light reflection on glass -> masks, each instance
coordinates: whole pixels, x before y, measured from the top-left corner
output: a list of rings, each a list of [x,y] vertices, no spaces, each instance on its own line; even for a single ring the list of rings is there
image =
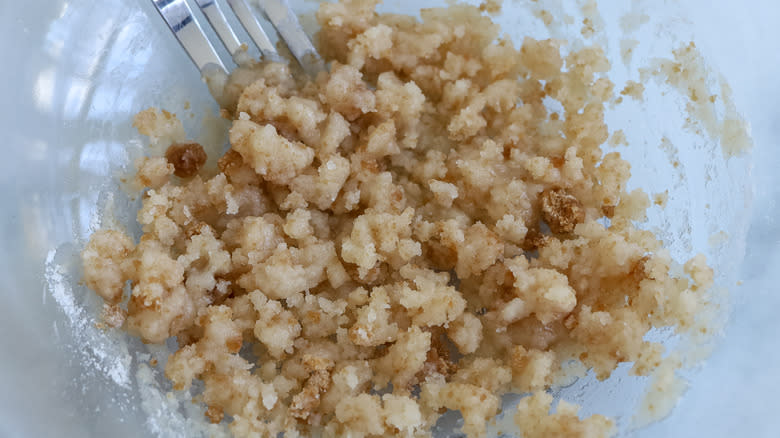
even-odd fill
[[[72,119],[78,117],[88,95],[89,89],[91,84],[89,80],[78,78],[73,78],[70,82],[66,95],[63,102],[63,111],[65,119]]]
[[[60,11],[59,17],[51,23],[45,37],[45,48],[57,70],[57,76],[68,79],[50,86],[51,93],[42,97],[48,97],[50,102],[56,100],[61,104],[63,118],[67,120],[77,119],[84,112],[92,93],[93,84],[99,71],[106,71],[101,66],[110,52],[110,47],[121,29],[116,24],[121,17],[116,17],[111,13],[100,13],[94,10],[88,11],[69,8],[66,1]],[[73,32],[73,28],[88,29],[90,37],[85,39],[82,32]],[[104,7],[109,8],[108,4],[96,3],[96,8]],[[62,47],[69,47],[67,56],[63,56]],[[50,111],[53,107],[51,102],[44,110]]]
[[[55,61],[61,57],[67,35],[71,34],[71,30],[66,28],[63,26],[57,26],[61,19],[65,18],[68,8],[68,3],[64,1],[58,14],[58,18],[53,21],[48,33],[46,34],[44,42],[44,51]]]
[[[89,26],[93,26],[97,38],[90,40],[90,44],[81,51],[84,55],[81,60],[81,64],[76,67],[76,70],[88,77],[93,76],[102,62],[110,53],[109,49],[113,41],[120,30],[114,19],[103,17],[99,17],[100,22],[96,23],[89,22],[85,25]],[[90,16],[86,19],[94,22],[97,18]]]
[[[55,60],[60,58],[62,54],[62,51],[65,45],[63,39],[47,39],[46,51],[49,56]]]
[[[33,97],[37,108],[42,112],[48,113],[52,111],[53,107],[55,80],[55,73],[54,66],[41,71],[36,78],[33,93],[34,93]]]
[[[78,228],[76,231],[78,236],[83,238],[90,235],[93,232],[100,226],[100,219],[99,215],[95,214],[96,210],[103,206],[99,206],[99,191],[93,190],[82,194],[78,200],[77,214],[78,216]]]
[[[88,172],[97,175],[109,175],[117,162],[121,162],[127,159],[127,154],[123,143],[108,141],[98,141],[85,144],[81,151],[79,158],[79,172]]]
[[[66,13],[68,10],[70,3],[67,1],[63,1],[61,7],[58,17],[60,18],[64,17]]]
[[[23,240],[29,252],[36,253],[46,251],[51,244],[51,240],[49,233],[55,230],[45,220],[43,212],[48,210],[41,204],[41,196],[37,192],[25,199],[20,199],[19,211],[23,234]]]
[[[115,36],[110,49],[105,51],[107,56],[103,61],[101,71],[106,72],[94,88],[88,112],[85,117],[92,119],[104,119],[110,117],[116,118],[117,113],[124,113],[129,114],[133,109],[133,103],[132,98],[137,90],[132,93],[127,92],[139,78],[143,80],[142,76],[146,73],[144,68],[150,61],[152,54],[152,47],[143,43],[138,37],[139,29],[135,26],[140,18],[139,13],[135,16],[128,18],[127,23]],[[132,56],[132,68],[128,67],[128,55]]]

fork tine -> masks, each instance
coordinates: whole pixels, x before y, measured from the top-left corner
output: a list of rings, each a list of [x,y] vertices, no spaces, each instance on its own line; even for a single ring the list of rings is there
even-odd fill
[[[264,58],[275,60],[279,57],[278,52],[263,29],[245,0],[227,0],[229,5],[251,38],[259,48]]]
[[[315,76],[320,71],[324,70],[324,64],[308,36],[300,24],[297,17],[290,7],[287,0],[253,0],[258,5],[274,26],[279,33],[282,39],[287,45],[293,55],[308,74]]]
[[[228,51],[234,59],[241,48],[241,44],[238,38],[229,24],[219,4],[214,0],[196,0],[197,4]]]
[[[227,70],[221,59],[208,39],[197,21],[192,14],[192,11],[185,0],[152,0],[152,2],[181,45],[204,76],[210,69],[216,69],[227,75]]]

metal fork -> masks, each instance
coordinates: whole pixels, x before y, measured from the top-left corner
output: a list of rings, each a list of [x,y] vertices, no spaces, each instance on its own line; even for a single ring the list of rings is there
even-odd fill
[[[194,15],[187,0],[151,0],[154,5],[189,56],[204,76],[217,72],[227,75],[229,71],[204,32],[198,20]],[[313,76],[324,69],[324,63],[290,7],[287,0],[249,0],[255,2],[277,31],[305,72]],[[280,60],[280,55],[258,21],[253,10],[246,0],[225,0],[260,51],[265,60]],[[236,63],[245,49],[230,25],[222,9],[216,0],[194,0]]]

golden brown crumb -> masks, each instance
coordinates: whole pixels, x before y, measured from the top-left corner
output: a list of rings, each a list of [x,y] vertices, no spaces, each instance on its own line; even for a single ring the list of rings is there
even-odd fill
[[[111,230],[100,230],[92,235],[88,244],[82,253],[82,259],[84,263],[84,279],[87,286],[98,294],[109,304],[117,304],[122,298],[125,282],[128,278],[128,272],[131,268],[127,262],[127,259],[134,247],[130,238],[120,232]]]
[[[416,379],[421,382],[426,380],[434,376],[441,376],[448,377],[457,370],[457,364],[451,361],[448,347],[442,340],[441,333],[434,333],[431,339],[431,348],[428,350],[423,369],[417,374]]]
[[[533,251],[543,247],[547,245],[551,238],[550,236],[543,234],[540,230],[536,229],[528,230],[521,246],[523,250],[529,251]]]
[[[622,95],[631,97],[635,100],[641,101],[643,100],[644,86],[643,84],[633,81],[628,81],[623,89],[620,93]]]
[[[663,208],[665,208],[667,204],[669,196],[668,190],[661,193],[658,193],[653,196],[653,200],[654,204],[659,206]]]
[[[103,309],[101,316],[101,320],[105,323],[106,326],[113,328],[117,328],[122,326],[126,317],[127,312],[118,305],[114,304],[115,305],[104,304]]]
[[[224,416],[222,408],[214,406],[209,406],[206,411],[205,415],[211,423],[216,424],[221,422]]]
[[[522,432],[524,438],[568,437],[587,438],[598,438],[609,436],[615,428],[613,422],[600,415],[594,415],[583,420],[578,417],[579,406],[560,400],[553,415],[548,413],[553,399],[551,395],[541,392],[525,398],[521,400],[517,407],[517,412],[515,416],[515,422]]]
[[[137,172],[134,179],[134,182],[137,188],[151,188],[156,189],[162,186],[169,181],[170,175],[174,173],[174,166],[163,157],[145,157],[137,162]]]
[[[140,112],[134,117],[133,126],[142,134],[148,136],[152,146],[158,148],[165,148],[173,143],[184,141],[185,135],[183,126],[175,115],[165,110],[161,110],[154,108],[150,108]]]
[[[510,354],[510,365],[512,372],[514,389],[522,393],[541,390],[551,383],[550,379],[554,369],[555,359],[555,354],[550,351],[542,351],[534,349],[528,350],[520,345],[515,345]]]
[[[173,165],[175,175],[181,178],[188,178],[192,177],[198,173],[200,169],[206,162],[207,156],[203,146],[197,143],[175,143],[168,147],[165,153],[165,157],[168,162]]]
[[[500,13],[502,8],[502,0],[484,0],[479,7],[481,11],[486,12],[492,15],[496,15]]]
[[[553,189],[544,191],[541,195],[541,208],[542,216],[550,228],[553,233],[571,233],[577,224],[582,223],[585,219],[585,211],[582,205],[578,199],[562,189]]]
[[[616,130],[610,137],[609,142],[610,146],[616,147],[620,145],[627,146],[628,144],[625,134],[623,130]]]
[[[294,396],[290,405],[290,415],[298,419],[305,421],[309,419],[312,413],[319,405],[321,396],[328,388],[330,384],[330,375],[327,371],[321,370],[317,370],[308,378],[302,390]]]

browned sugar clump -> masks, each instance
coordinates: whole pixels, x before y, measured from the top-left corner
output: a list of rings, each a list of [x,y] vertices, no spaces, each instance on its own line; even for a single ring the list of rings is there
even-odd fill
[[[541,198],[541,210],[545,221],[548,225],[553,233],[560,234],[564,234],[573,232],[576,225],[583,222],[585,218],[585,211],[579,200],[575,197],[562,189],[551,189],[543,192]]]
[[[173,143],[166,151],[165,156],[166,160],[174,166],[174,174],[181,178],[189,178],[195,176],[207,160],[207,155],[203,147],[197,143]]]

